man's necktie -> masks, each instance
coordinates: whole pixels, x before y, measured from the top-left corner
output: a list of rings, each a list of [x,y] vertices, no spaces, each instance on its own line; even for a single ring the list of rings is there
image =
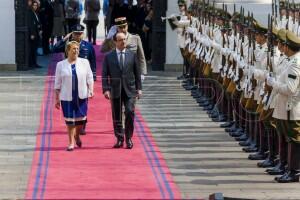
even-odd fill
[[[123,55],[124,57],[124,52],[120,52],[120,64],[119,62],[121,70],[123,70],[124,66],[124,59]]]

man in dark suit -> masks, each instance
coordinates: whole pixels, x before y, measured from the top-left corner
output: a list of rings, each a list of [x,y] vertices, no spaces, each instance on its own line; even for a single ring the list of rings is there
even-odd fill
[[[113,121],[114,131],[117,141],[113,148],[119,148],[123,147],[124,137],[124,132],[122,124],[122,104],[125,108],[125,135],[127,148],[130,149],[133,147],[133,143],[131,139],[133,134],[134,128],[134,112],[136,100],[140,98],[142,94],[141,72],[138,63],[137,58],[135,53],[126,48],[126,37],[124,33],[119,32],[114,35],[114,40],[116,47],[116,49],[112,51],[105,56],[103,64],[102,79],[102,83],[103,93],[106,99],[111,100],[112,114]]]

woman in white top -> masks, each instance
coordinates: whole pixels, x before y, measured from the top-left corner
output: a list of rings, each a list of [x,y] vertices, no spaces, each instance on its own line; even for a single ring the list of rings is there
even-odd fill
[[[55,95],[56,103],[55,105],[58,110],[61,106],[67,127],[69,138],[69,145],[66,151],[73,151],[75,144],[80,148],[82,144],[79,135],[79,133],[83,125],[86,121],[87,115],[87,109],[88,97],[93,97],[94,93],[93,85],[94,83],[93,78],[93,74],[90,68],[89,61],[85,59],[78,57],[79,53],[79,43],[75,41],[70,41],[66,46],[66,51],[67,59],[57,63],[56,69],[55,80]]]

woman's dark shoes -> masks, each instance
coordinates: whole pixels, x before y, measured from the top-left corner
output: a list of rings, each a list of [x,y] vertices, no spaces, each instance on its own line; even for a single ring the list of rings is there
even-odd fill
[[[119,148],[123,147],[123,145],[124,141],[119,139],[118,139],[116,143],[113,147],[114,148]]]
[[[76,143],[76,144],[80,149],[82,146],[82,142],[80,138],[78,136],[76,139],[75,137]]]
[[[73,151],[74,150],[74,146],[71,146],[71,145],[67,147],[66,151]]]
[[[126,146],[127,144],[126,148],[128,149],[132,149],[133,147],[133,143],[131,139],[128,139],[126,142]]]
[[[82,135],[86,135],[86,133],[85,128],[83,128],[81,129],[79,134]]]

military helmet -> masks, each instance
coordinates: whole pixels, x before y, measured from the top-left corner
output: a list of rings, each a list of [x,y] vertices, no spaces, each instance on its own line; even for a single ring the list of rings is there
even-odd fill
[[[186,4],[186,0],[178,0],[178,5],[181,6],[181,5],[186,6],[187,2]]]
[[[292,32],[288,30],[286,36],[286,43],[289,47],[296,48],[300,49],[300,38]]]
[[[278,32],[277,36],[278,40],[282,43],[285,43],[286,41],[286,37],[287,33],[286,29],[280,29]]]
[[[257,21],[252,22],[254,23],[254,28],[256,33],[261,34],[267,34],[268,31],[269,30]]]

